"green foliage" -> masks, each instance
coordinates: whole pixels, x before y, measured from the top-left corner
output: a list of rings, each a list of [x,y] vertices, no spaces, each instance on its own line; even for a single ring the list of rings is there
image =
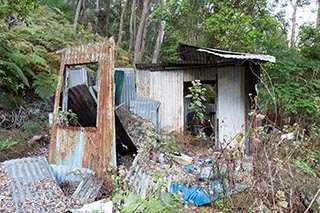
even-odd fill
[[[193,86],[188,88],[191,93],[186,96],[186,98],[191,98],[191,102],[189,106],[189,109],[195,110],[196,116],[199,120],[201,123],[204,119],[204,113],[206,108],[205,107],[205,102],[207,101],[204,95],[206,90],[202,85],[202,84],[199,79],[191,82]]]
[[[38,133],[36,132],[40,130],[43,129],[42,124],[43,124],[41,121],[41,123],[38,121],[29,120],[25,121],[22,125],[22,130],[30,133],[31,134]]]
[[[300,160],[299,158],[295,160],[294,163],[295,166],[306,174],[312,177],[316,177],[317,175],[316,176],[316,171],[308,166],[308,164],[301,159]]]
[[[36,93],[39,97],[44,98],[48,97],[54,94],[56,90],[57,80],[58,80],[57,75],[48,73],[40,73],[34,77],[33,85],[32,85],[35,89],[35,95]]]
[[[0,12],[0,19],[4,19],[9,26],[13,25],[20,22],[27,22],[28,24],[29,19],[29,15],[33,13],[36,9],[39,6],[37,1],[31,0],[3,0],[1,1]]]
[[[275,99],[277,100],[279,113],[280,113],[284,116],[291,116],[296,118],[292,122],[302,122],[302,125],[306,125],[319,122],[316,117],[320,115],[319,107],[320,103],[319,92],[320,94],[320,81],[318,73],[319,68],[319,64],[309,58],[305,58],[298,52],[294,50],[289,51],[279,51],[277,59],[277,63],[273,66],[269,67],[268,73],[262,73],[262,77],[266,79],[271,78],[274,85],[275,95]],[[262,106],[266,106],[270,109],[275,106],[270,105],[271,101],[269,95],[265,90],[264,86],[260,84],[261,90],[261,94],[259,100]]]
[[[171,135],[169,135],[166,139],[155,145],[159,146],[160,151],[168,154],[175,152],[179,152],[180,151],[176,144],[176,140],[175,136]]]
[[[70,108],[68,111],[64,111],[60,110],[58,112],[58,117],[59,123],[60,123],[67,126],[76,126],[78,123],[77,118],[78,120],[78,117],[76,113],[72,112],[72,111]]]
[[[139,195],[135,193],[130,191],[128,188],[127,182],[122,179],[121,177],[117,177],[114,182],[114,186],[113,197],[113,202],[115,205],[116,210],[118,210],[124,213],[134,213],[132,212],[138,213],[143,212],[147,213],[170,212],[174,213],[177,212],[182,212],[182,203],[179,195],[171,193],[166,191],[166,184],[163,177],[162,178],[160,174],[154,178],[155,186],[153,189],[149,189],[147,197],[144,199]]]
[[[20,97],[15,95],[16,94],[10,93],[4,93],[0,95],[1,103],[4,110],[11,110],[19,106],[21,106],[25,105],[25,101]]]
[[[7,139],[3,141],[0,141],[0,153],[13,146],[19,142],[15,141],[12,141]]]
[[[36,95],[42,98],[50,96],[54,94],[57,80],[57,75],[60,63],[60,56],[55,53],[55,51],[69,46],[87,42],[93,40],[93,34],[86,31],[80,30],[78,35],[74,34],[72,30],[72,26],[63,16],[57,8],[40,7],[24,8],[30,9],[28,16],[28,24],[23,23],[14,24],[9,28],[4,15],[0,17],[0,88],[2,91],[22,95],[27,91],[32,91]],[[20,1],[15,2],[6,3],[1,7],[0,12],[4,10],[14,10],[10,7],[15,7],[16,13],[20,13],[20,6],[15,4]],[[32,4],[28,1],[22,1],[26,4]]]

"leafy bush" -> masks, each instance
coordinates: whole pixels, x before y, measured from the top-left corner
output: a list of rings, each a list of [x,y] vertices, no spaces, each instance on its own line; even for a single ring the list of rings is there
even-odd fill
[[[1,13],[7,9],[14,10],[6,0],[5,3],[0,9],[0,90],[16,94],[22,97],[26,94],[26,91],[30,91],[39,97],[44,98],[54,94],[57,81],[57,75],[59,70],[60,56],[54,51],[67,47],[81,43],[85,43],[93,40],[94,36],[91,32],[80,30],[79,34],[75,34],[72,29],[72,25],[64,18],[63,13],[56,8],[51,8],[44,6],[33,6],[33,1],[28,1],[32,7],[28,13],[23,14],[23,19],[9,26],[6,18],[14,14],[19,14],[20,11],[18,10],[9,14]],[[24,21],[28,18],[28,22]]]

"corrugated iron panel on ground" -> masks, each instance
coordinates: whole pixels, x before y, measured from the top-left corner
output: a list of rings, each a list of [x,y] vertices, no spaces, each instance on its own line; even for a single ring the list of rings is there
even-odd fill
[[[85,178],[83,177],[92,176],[96,173],[95,172],[89,169],[83,168],[74,167],[66,166],[62,165],[50,164],[52,171],[57,182],[60,183],[66,181],[70,181],[74,183],[79,183]]]
[[[61,190],[57,184],[51,184],[51,187],[43,189],[45,186],[38,183],[44,182],[49,180],[53,183],[55,182],[54,176],[52,172],[48,163],[44,157],[38,158],[24,158],[7,161],[3,163],[5,169],[6,169],[8,177],[10,181],[10,186],[15,207],[17,212],[24,212],[25,208],[27,207],[33,209],[32,201],[35,200],[45,200],[56,199],[54,198],[63,194]],[[52,197],[43,197],[41,190],[47,191],[46,196],[50,195]],[[46,212],[47,210],[41,208],[41,212]],[[39,212],[34,207],[33,212]],[[36,187],[40,187],[39,189]],[[26,204],[29,203],[29,205]]]
[[[50,165],[51,168],[56,179],[59,184],[63,182],[70,182],[76,186],[78,187],[76,189],[72,196],[85,202],[90,202],[94,201],[103,183],[103,180],[98,180],[96,176],[95,177],[95,172],[89,169],[83,168],[77,168],[68,166],[58,165]]]

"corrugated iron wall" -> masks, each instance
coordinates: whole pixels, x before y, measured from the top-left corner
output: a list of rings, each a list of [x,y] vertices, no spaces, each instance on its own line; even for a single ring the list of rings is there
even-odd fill
[[[136,81],[137,87],[137,94],[140,96],[150,98],[161,102],[160,115],[161,129],[168,131],[175,131],[182,132],[184,128],[184,103],[183,86],[183,82],[189,82],[196,79],[203,80],[215,80],[218,68],[204,68],[202,69],[174,70],[168,71],[157,71],[139,70],[137,73],[137,77]]]
[[[103,42],[97,43],[92,43],[85,45],[64,49],[61,56],[61,63],[59,75],[59,79],[55,96],[55,101],[51,140],[49,152],[49,162],[55,164],[59,164],[82,167],[91,169],[97,173],[98,177],[103,177],[105,169],[112,163],[116,166],[115,134],[114,103],[114,44],[113,40],[104,40]],[[59,125],[57,121],[59,109],[61,88],[64,76],[64,72],[67,66],[81,64],[88,64],[91,63],[98,63],[98,82],[99,88],[98,93],[97,118],[96,127],[72,127]]]
[[[238,66],[227,67],[198,69],[194,69],[167,71],[157,71],[139,70],[137,73],[137,91],[138,95],[154,99],[161,102],[161,129],[167,131],[176,131],[181,132],[184,128],[185,119],[184,112],[184,103],[185,105],[183,90],[183,83],[198,79],[202,81],[215,81],[216,79],[218,93],[216,115],[216,119],[218,119],[218,124],[215,122],[218,126],[217,143],[223,146],[229,142],[233,138],[240,133],[244,134],[245,128],[245,88],[245,68]],[[234,141],[230,144],[232,145]]]
[[[245,112],[246,112],[245,107],[245,67],[224,67],[219,70],[218,79],[218,99],[217,108],[218,130],[219,144],[223,147],[230,143],[230,146],[234,145],[235,141],[234,138],[240,133],[244,134],[245,130],[246,117]]]
[[[120,98],[120,104],[124,103],[128,108],[131,100],[135,100],[137,96],[136,91],[135,84],[134,69],[132,68],[115,68],[115,71],[123,71],[125,76],[124,75],[124,80],[122,88],[122,90]]]

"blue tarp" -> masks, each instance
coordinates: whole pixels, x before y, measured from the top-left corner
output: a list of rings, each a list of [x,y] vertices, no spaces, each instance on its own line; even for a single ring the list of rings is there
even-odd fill
[[[171,192],[174,193],[178,194],[180,191],[184,204],[192,204],[196,206],[200,206],[208,204],[211,202],[221,199],[226,195],[234,194],[243,191],[248,187],[244,185],[235,185],[234,188],[233,192],[231,192],[230,187],[227,185],[219,181],[212,181],[208,186],[204,187],[200,187],[192,185],[193,186],[187,187],[184,183],[176,184],[172,184],[171,187]]]

